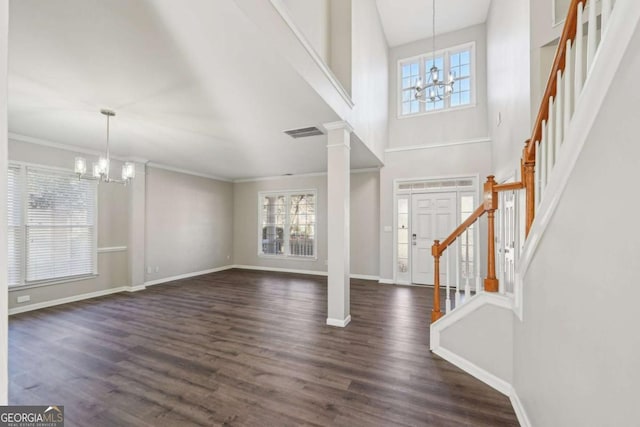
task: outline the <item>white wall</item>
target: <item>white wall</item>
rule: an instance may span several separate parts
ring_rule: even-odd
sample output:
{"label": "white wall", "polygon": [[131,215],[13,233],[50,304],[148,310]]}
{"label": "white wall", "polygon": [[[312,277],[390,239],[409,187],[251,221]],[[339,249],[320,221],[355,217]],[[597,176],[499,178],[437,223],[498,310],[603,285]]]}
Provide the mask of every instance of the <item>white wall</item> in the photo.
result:
{"label": "white wall", "polygon": [[354,127],[355,133],[362,142],[375,154],[382,160],[388,138],[388,49],[377,8],[376,3],[370,0],[352,0],[352,97],[355,105],[352,116],[348,121]]}
{"label": "white wall", "polygon": [[[8,131],[7,114],[7,101],[8,37],[8,1],[0,3],[0,121],[0,170],[7,170],[7,135]],[[8,398],[8,321],[8,307],[4,303],[0,305],[0,405],[6,405]],[[7,248],[8,243],[6,232],[0,236],[0,293],[7,296]],[[7,174],[3,173],[0,177],[0,200],[7,200]],[[0,223],[7,224],[7,214],[5,208],[0,213]]]}
{"label": "white wall", "polygon": [[233,246],[233,183],[225,182],[149,167],[147,171],[146,204],[146,266],[152,268],[152,272],[145,275],[146,282],[184,274],[212,269],[232,264]]}
{"label": "white wall", "polygon": [[[394,179],[422,178],[479,174],[480,185],[484,182],[487,175],[491,174],[491,142],[486,142],[470,144],[457,145],[434,148],[391,152],[386,152],[385,164],[380,173],[380,279],[393,280],[393,233],[384,231],[385,226],[393,227],[393,183]],[[480,230],[484,230],[487,226],[481,225]]]}
{"label": "white wall", "polygon": [[[25,306],[77,295],[111,289],[129,285],[127,251],[98,253],[98,271],[99,275],[95,278],[27,289],[9,291],[9,308]],[[98,248],[123,246],[128,247],[128,208],[129,204],[128,187],[115,184],[98,185]],[[69,169],[73,172],[74,157],[78,155],[89,157],[85,154],[14,140],[9,140],[9,159],[42,165]],[[18,296],[30,295],[31,299],[28,304],[18,304],[16,300]],[[120,162],[114,161],[113,170],[119,170]]]}
{"label": "white wall", "polygon": [[328,65],[333,73],[348,93],[351,94],[352,80],[352,27],[351,0],[330,0],[330,52]]}
{"label": "white wall", "polygon": [[[296,176],[245,182],[235,182],[234,187],[234,227],[233,231],[234,247],[234,264],[239,265],[319,272],[326,272],[327,248],[327,176],[323,174],[312,176]],[[277,259],[258,256],[258,241],[257,237],[258,221],[258,193],[262,191],[288,191],[298,189],[317,189],[317,260]],[[351,273],[378,277],[378,232],[379,226],[377,210],[378,206],[378,186],[379,181],[377,172],[351,173],[351,222],[350,226],[351,238]]]}
{"label": "white wall", "polygon": [[474,41],[476,45],[475,71],[476,103],[473,107],[409,117],[399,118],[398,99],[398,61],[407,58],[427,53],[432,52],[432,39],[426,39],[395,47],[390,50],[389,61],[389,147],[396,147],[437,144],[444,142],[461,141],[488,137],[487,125],[486,50],[484,25],[479,25],[462,30],[436,36],[436,50],[443,49]]}
{"label": "white wall", "polygon": [[640,335],[637,331],[638,319],[640,242],[636,227],[640,202],[637,196],[637,178],[640,154],[638,109],[640,94],[637,78],[640,68],[640,29],[636,28],[635,33],[567,185],[525,277],[523,323],[517,323],[514,332],[514,385],[533,425],[610,426],[636,425],[640,416],[637,396],[640,379]]}
{"label": "white wall", "polygon": [[[489,133],[493,143],[493,169],[498,177],[519,169],[522,151],[525,142],[531,135],[530,53],[529,32],[529,0],[492,0],[488,15],[487,26],[487,65],[488,115]],[[502,120],[498,125],[498,115]]]}

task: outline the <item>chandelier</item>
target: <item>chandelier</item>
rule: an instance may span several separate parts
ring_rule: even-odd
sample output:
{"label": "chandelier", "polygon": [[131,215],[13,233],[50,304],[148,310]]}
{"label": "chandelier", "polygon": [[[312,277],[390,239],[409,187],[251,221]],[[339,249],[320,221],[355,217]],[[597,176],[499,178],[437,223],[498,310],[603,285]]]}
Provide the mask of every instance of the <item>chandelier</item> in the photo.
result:
{"label": "chandelier", "polygon": [[442,100],[450,96],[453,91],[455,80],[454,76],[450,71],[447,81],[441,81],[439,75],[440,71],[436,65],[435,22],[435,6],[436,0],[432,0],[432,39],[433,55],[432,66],[428,72],[426,84],[423,84],[421,76],[416,83],[414,95],[415,99],[421,102],[434,102]]}
{"label": "chandelier", "polygon": [[135,164],[131,162],[125,162],[122,168],[121,175],[121,179],[110,178],[110,163],[109,140],[109,121],[111,117],[115,116],[115,112],[107,109],[101,109],[100,113],[106,116],[107,121],[106,134],[106,148],[105,155],[99,157],[98,161],[92,163],[92,173],[87,175],[87,163],[85,158],[76,156],[74,169],[79,179],[98,180],[101,182],[109,183],[128,184],[135,176]]}

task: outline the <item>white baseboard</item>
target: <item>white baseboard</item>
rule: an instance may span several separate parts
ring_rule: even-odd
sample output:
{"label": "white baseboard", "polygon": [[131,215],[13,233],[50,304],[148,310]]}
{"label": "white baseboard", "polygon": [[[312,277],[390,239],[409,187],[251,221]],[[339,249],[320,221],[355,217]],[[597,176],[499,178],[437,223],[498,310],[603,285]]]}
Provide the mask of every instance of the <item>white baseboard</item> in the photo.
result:
{"label": "white baseboard", "polygon": [[395,281],[392,279],[385,279],[381,278],[377,281],[381,284],[395,284]]}
{"label": "white baseboard", "polygon": [[[247,265],[233,265],[232,268],[251,270],[258,271],[265,271],[278,272],[300,274],[320,276],[326,277],[328,274],[326,271],[295,269],[272,267],[261,266]],[[357,279],[379,281],[379,276],[358,274],[350,274],[350,278]]]}
{"label": "white baseboard", "polygon": [[340,327],[345,327],[349,324],[351,320],[351,316],[349,315],[344,319],[343,320],[337,319],[327,318],[327,325],[331,326]]}
{"label": "white baseboard", "polygon": [[350,274],[350,278],[357,279],[366,280],[379,281],[379,276],[368,275],[356,274]]}
{"label": "white baseboard", "polygon": [[111,288],[99,291],[89,293],[81,294],[63,298],[37,303],[16,307],[9,309],[8,314],[12,315],[26,312],[50,307],[69,303],[94,298],[104,296],[129,290],[129,286],[120,286],[122,287]]}
{"label": "white baseboard", "polygon": [[244,269],[248,270],[265,271],[278,272],[310,275],[323,276],[327,276],[328,273],[325,271],[309,270],[297,269],[279,268],[275,267],[255,266],[249,265],[233,265],[233,268]]}
{"label": "white baseboard", "polygon": [[508,382],[481,368],[464,358],[442,347],[439,347],[431,350],[436,354],[481,381],[507,396],[510,396],[512,392],[512,386]]}
{"label": "white baseboard", "polygon": [[232,265],[228,265],[211,269],[194,272],[158,279],[144,282],[144,286],[151,286],[173,281],[208,274],[213,273],[230,269],[236,267]]}
{"label": "white baseboard", "polygon": [[146,289],[146,287],[143,283],[142,285],[130,286],[125,289],[129,292],[136,292],[141,291]]}
{"label": "white baseboard", "polygon": [[532,425],[527,415],[523,405],[517,394],[515,389],[513,387],[509,396],[513,408],[519,422],[522,427],[531,427]]}

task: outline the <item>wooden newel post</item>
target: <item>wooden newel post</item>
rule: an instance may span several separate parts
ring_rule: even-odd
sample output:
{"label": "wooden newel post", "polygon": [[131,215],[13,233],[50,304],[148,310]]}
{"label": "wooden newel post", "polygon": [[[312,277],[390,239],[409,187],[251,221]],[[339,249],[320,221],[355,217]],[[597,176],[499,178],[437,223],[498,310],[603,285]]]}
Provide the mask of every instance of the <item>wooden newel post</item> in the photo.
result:
{"label": "wooden newel post", "polygon": [[[527,151],[525,147],[522,163],[523,182],[526,190],[526,206],[525,229],[526,236],[528,236],[531,227],[535,216],[535,150],[538,147],[534,147],[533,154],[532,156],[527,156]],[[527,141],[527,146],[530,141]]]}
{"label": "wooden newel post", "polygon": [[498,195],[494,188],[496,183],[492,175],[487,177],[487,181],[484,185],[484,207],[488,215],[488,262],[487,277],[484,282],[485,291],[490,292],[497,292],[499,288],[499,284],[495,274],[495,211],[498,207]]}
{"label": "wooden newel post", "polygon": [[439,273],[440,265],[439,240],[434,240],[432,248],[432,254],[434,258],[434,298],[433,307],[431,315],[431,321],[432,323],[438,320],[442,315],[440,308],[440,271]]}

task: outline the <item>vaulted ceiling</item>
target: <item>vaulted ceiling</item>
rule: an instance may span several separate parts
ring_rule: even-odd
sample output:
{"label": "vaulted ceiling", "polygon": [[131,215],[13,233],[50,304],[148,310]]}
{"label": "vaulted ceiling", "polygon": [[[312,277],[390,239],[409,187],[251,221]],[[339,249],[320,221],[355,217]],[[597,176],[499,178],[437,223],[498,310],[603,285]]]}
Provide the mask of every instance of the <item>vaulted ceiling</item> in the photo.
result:
{"label": "vaulted ceiling", "polygon": [[[338,117],[281,56],[275,52],[232,0],[155,0],[151,1],[111,0],[11,0],[10,6],[9,73],[9,132],[93,150],[103,150],[105,138],[105,121],[99,110],[106,107],[114,109],[117,114],[111,125],[112,151],[120,156],[146,159],[152,162],[230,179],[326,171],[326,136],[295,140],[283,134],[283,130],[335,121]],[[352,167],[372,166],[374,156],[357,146],[352,157]]]}
{"label": "vaulted ceiling", "polygon": [[392,47],[418,40],[432,37],[432,12],[433,2],[436,1],[436,34],[443,34],[486,22],[490,0],[376,0],[381,19],[388,43]]}

